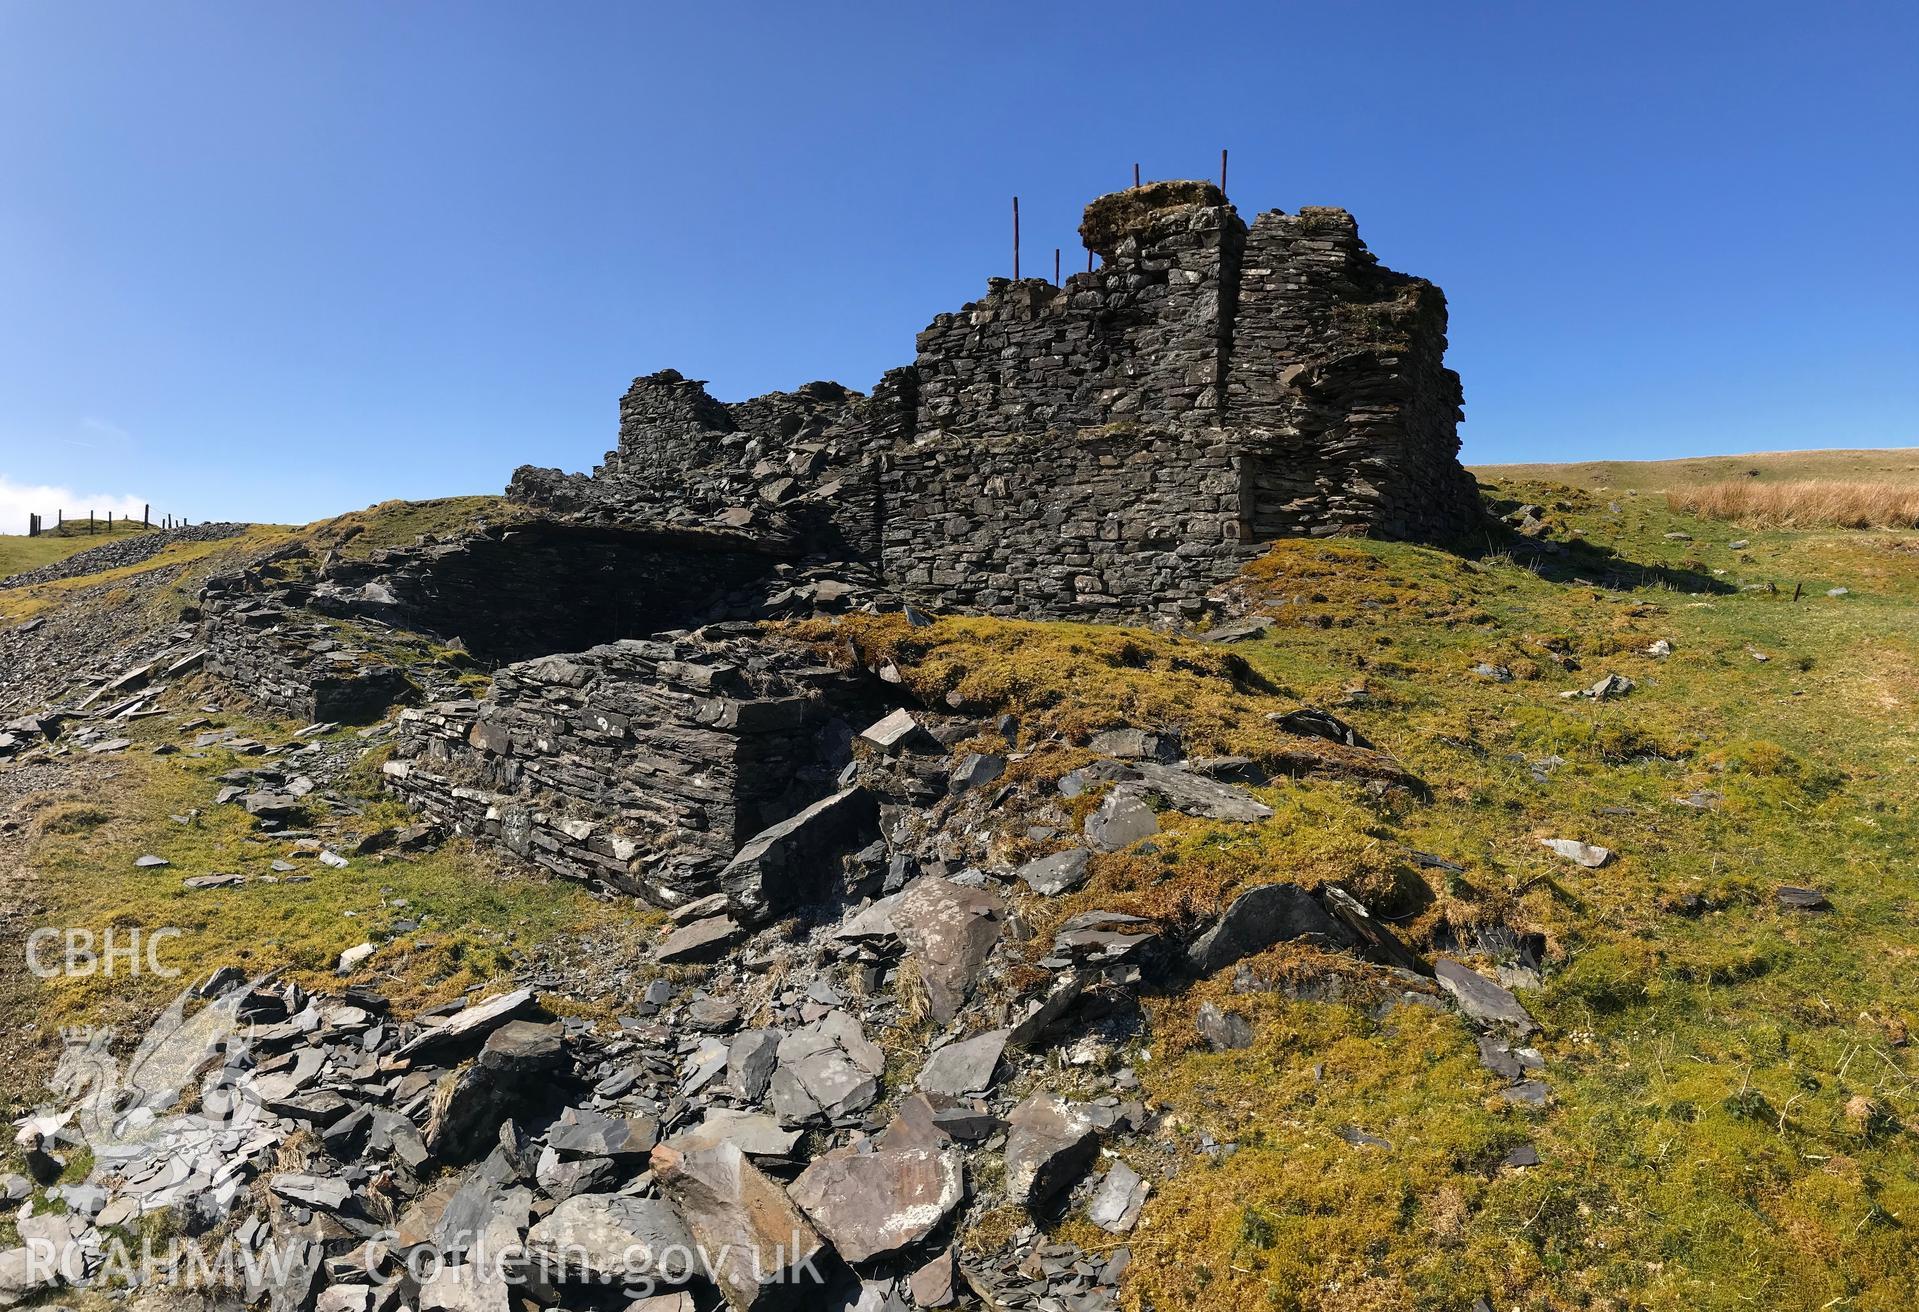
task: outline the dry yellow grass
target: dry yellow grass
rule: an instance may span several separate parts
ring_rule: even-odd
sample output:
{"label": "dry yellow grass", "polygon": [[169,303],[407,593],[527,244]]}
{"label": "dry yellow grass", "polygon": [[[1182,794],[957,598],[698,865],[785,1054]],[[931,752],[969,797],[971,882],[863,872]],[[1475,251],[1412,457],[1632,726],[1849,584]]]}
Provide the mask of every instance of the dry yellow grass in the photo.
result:
{"label": "dry yellow grass", "polygon": [[1803,480],[1767,483],[1749,479],[1736,479],[1667,492],[1671,510],[1765,528],[1912,528],[1919,525],[1919,488],[1882,482]]}

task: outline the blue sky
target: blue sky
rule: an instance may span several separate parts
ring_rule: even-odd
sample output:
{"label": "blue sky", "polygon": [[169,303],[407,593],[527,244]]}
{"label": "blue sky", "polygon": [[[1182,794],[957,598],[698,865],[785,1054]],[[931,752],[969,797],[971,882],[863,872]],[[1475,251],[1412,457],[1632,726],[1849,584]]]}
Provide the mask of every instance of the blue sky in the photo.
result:
{"label": "blue sky", "polygon": [[1626,4],[710,4],[429,2],[193,3],[0,0],[0,532],[41,496],[145,501],[186,516],[302,520],[388,498],[499,490],[520,462],[587,468],[614,442],[617,397],[634,374],[675,366],[729,400],[826,376],[862,388],[911,355],[916,331],[1008,271],[1007,198],[1021,195],[1030,273],[1059,245],[1083,268],[1073,229],[1083,202],[1130,179],[1211,174],[1225,145],[1240,210],[1343,204],[1386,264],[1438,280],[1452,303],[1452,362],[1466,379],[1468,461],[1649,457],[1782,448],[1919,444],[1919,79],[1914,5]]}

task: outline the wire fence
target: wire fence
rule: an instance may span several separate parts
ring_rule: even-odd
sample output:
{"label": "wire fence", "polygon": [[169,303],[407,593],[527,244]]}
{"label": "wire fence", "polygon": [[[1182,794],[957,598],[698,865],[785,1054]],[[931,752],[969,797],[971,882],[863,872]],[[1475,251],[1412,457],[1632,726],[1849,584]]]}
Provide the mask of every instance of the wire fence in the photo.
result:
{"label": "wire fence", "polygon": [[170,529],[191,526],[187,518],[166,513],[155,519],[150,504],[143,506],[142,516],[137,519],[129,515],[122,515],[116,520],[114,512],[109,511],[103,521],[90,509],[85,518],[67,519],[63,509],[56,510],[54,525],[48,526],[43,514],[29,513],[26,536],[37,537],[45,535],[66,536],[80,536],[137,530]]}

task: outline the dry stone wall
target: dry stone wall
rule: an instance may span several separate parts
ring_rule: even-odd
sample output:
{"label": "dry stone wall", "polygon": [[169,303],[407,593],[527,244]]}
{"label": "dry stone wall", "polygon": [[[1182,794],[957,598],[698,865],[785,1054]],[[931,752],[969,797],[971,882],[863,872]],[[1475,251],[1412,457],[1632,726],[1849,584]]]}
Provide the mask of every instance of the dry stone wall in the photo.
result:
{"label": "dry stone wall", "polygon": [[1176,432],[1121,424],[1060,436],[1027,434],[928,444],[889,459],[880,481],[884,497],[900,510],[886,520],[881,571],[900,592],[971,610],[1004,615],[1087,615],[1118,620],[1151,608],[1175,609],[1199,589],[1230,578],[1244,563],[1242,490],[1236,441],[1219,430]]}

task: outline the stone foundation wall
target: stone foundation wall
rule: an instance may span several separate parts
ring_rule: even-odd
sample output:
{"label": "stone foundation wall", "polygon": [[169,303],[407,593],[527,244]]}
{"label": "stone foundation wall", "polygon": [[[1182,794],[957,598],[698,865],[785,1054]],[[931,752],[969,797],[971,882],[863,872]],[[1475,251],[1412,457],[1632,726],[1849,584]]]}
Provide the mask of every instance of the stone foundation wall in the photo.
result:
{"label": "stone foundation wall", "polygon": [[617,643],[502,667],[482,700],[439,703],[405,712],[393,759],[384,767],[390,785],[418,810],[456,831],[497,844],[564,877],[599,880],[670,907],[718,890],[717,875],[746,839],[831,791],[833,773],[850,758],[850,713],[857,717],[865,683],[815,664],[808,655],[750,635],[749,627],[734,637],[679,635]]}

